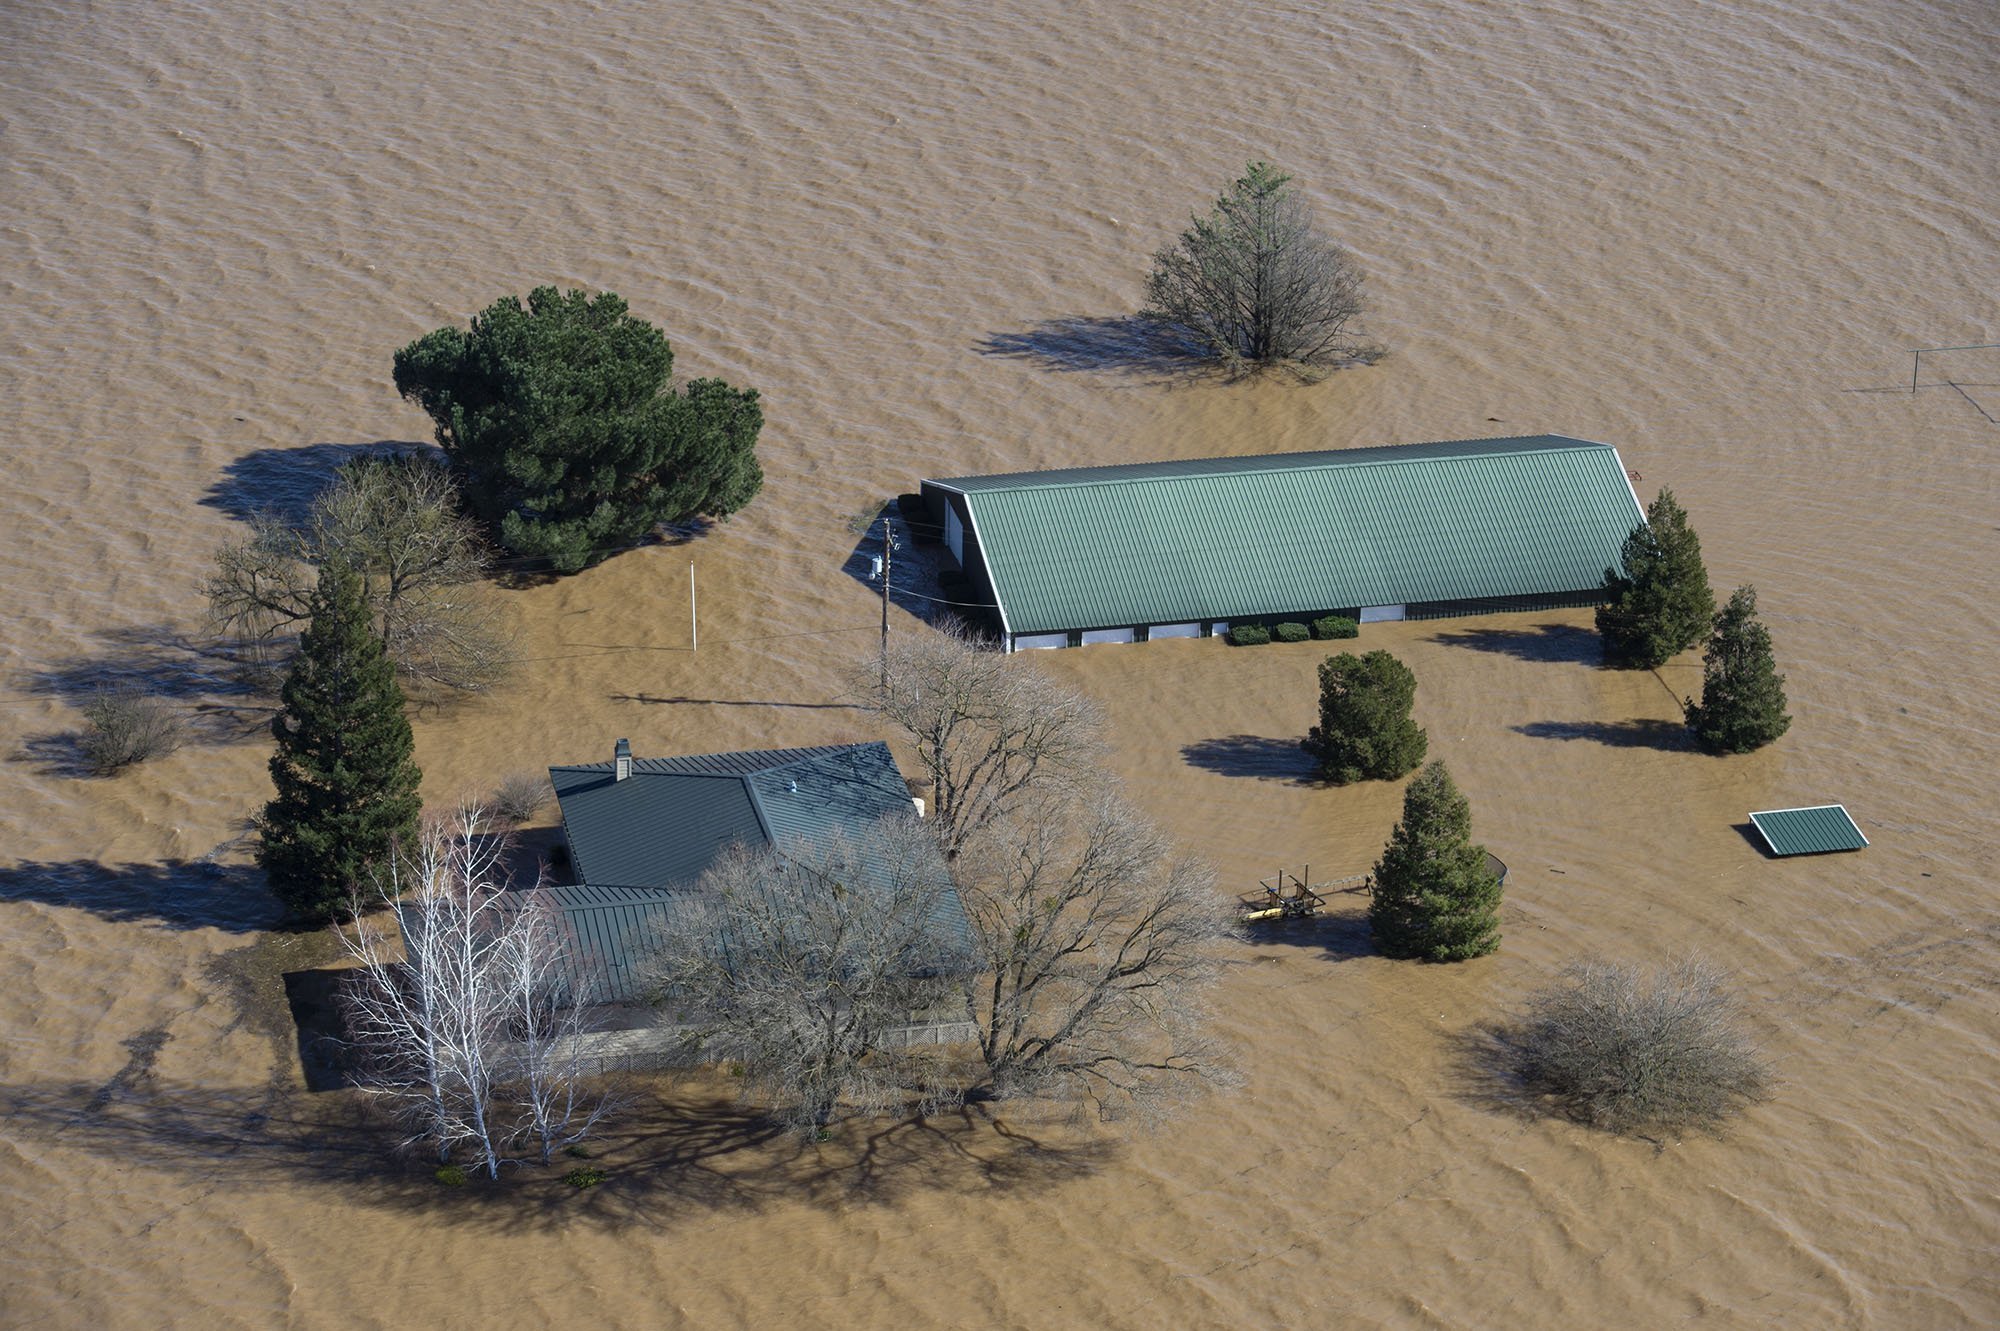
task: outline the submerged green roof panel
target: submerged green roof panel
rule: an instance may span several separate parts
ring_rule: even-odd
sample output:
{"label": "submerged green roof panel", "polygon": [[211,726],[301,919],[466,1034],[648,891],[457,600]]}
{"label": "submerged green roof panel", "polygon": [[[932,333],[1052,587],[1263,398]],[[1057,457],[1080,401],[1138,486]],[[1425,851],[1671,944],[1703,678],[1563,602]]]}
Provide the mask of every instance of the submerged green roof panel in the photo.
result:
{"label": "submerged green roof panel", "polygon": [[1356,607],[1568,593],[1597,587],[1642,514],[1617,452],[1609,446],[1555,436],[1215,459],[932,481],[931,485],[963,494],[1009,630],[1015,633],[1274,615]]}
{"label": "submerged green roof panel", "polygon": [[1774,855],[1785,856],[1859,850],[1871,844],[1841,804],[1750,813],[1751,821],[1762,835]]}

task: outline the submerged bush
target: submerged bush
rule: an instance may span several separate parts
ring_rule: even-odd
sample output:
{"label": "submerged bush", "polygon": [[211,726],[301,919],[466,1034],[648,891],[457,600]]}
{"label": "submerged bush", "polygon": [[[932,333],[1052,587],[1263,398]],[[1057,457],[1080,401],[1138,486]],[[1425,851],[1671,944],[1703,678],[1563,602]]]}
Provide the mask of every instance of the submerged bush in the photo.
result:
{"label": "submerged bush", "polygon": [[1311,627],[1313,637],[1322,640],[1352,639],[1358,637],[1358,622],[1352,618],[1340,615],[1329,615],[1313,621]]}
{"label": "submerged bush", "polygon": [[172,752],[179,747],[183,734],[183,723],[177,712],[163,700],[127,687],[100,694],[82,709],[89,728],[77,739],[80,752],[89,769],[99,775],[110,775],[130,765]]}
{"label": "submerged bush", "polygon": [[1289,643],[1308,641],[1309,633],[1305,624],[1293,622],[1279,623],[1273,632],[1277,641]]}
{"label": "submerged bush", "polygon": [[1503,1034],[1500,1042],[1518,1085],[1545,1108],[1572,1121],[1616,1133],[1640,1134],[1649,1130],[1709,1127],[1766,1093],[1770,1072],[1736,1022],[1736,1006],[1717,970],[1691,958],[1649,973],[1631,966],[1592,960],[1570,966],[1561,980],[1532,994],[1518,1027]]}
{"label": "submerged bush", "polygon": [[468,1180],[467,1172],[463,1167],[455,1164],[449,1164],[438,1167],[434,1172],[434,1178],[439,1184],[452,1187],[463,1186]]}
{"label": "submerged bush", "polygon": [[564,1177],[564,1182],[573,1188],[580,1190],[596,1186],[606,1181],[608,1175],[603,1169],[594,1167],[582,1167],[569,1171]]}
{"label": "submerged bush", "polygon": [[1254,624],[1241,624],[1231,628],[1226,636],[1231,645],[1242,646],[1268,644],[1271,640],[1271,634],[1269,629],[1262,625]]}

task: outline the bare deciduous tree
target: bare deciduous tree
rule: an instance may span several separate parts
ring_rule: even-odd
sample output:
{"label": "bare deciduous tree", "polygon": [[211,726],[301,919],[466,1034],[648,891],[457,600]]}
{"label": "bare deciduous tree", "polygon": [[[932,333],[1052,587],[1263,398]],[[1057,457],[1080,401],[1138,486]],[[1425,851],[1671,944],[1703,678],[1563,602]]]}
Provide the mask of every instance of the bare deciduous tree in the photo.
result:
{"label": "bare deciduous tree", "polygon": [[1518,1023],[1497,1032],[1487,1052],[1536,1104],[1573,1120],[1614,1132],[1641,1134],[1653,1130],[1711,1126],[1767,1092],[1769,1069],[1737,1026],[1736,1009],[1720,973],[1700,960],[1684,959],[1650,973],[1629,965],[1592,960],[1567,967],[1561,980],[1532,994]]}
{"label": "bare deciduous tree", "polygon": [[954,860],[981,828],[1012,813],[1037,790],[1072,788],[1096,774],[1095,763],[1102,751],[1100,714],[1092,702],[1048,677],[1027,660],[986,650],[962,627],[950,625],[938,630],[900,634],[889,640],[884,687],[875,662],[869,661],[865,678],[885,717],[909,737],[931,789],[935,833],[947,856]]}
{"label": "bare deciduous tree", "polygon": [[396,861],[382,886],[402,938],[400,957],[387,931],[364,919],[342,937],[360,972],[346,994],[348,1035],[358,1054],[362,1088],[386,1102],[406,1130],[405,1146],[430,1149],[441,1164],[466,1145],[489,1177],[496,1177],[516,1142],[531,1141],[545,1164],[552,1152],[585,1136],[608,1109],[608,1101],[584,1087],[579,1053],[583,1014],[576,994],[563,985],[559,950],[564,943],[549,912],[529,894],[507,892],[501,878],[508,842],[485,833],[485,810],[468,804],[450,818],[428,820],[416,847]]}
{"label": "bare deciduous tree", "polygon": [[1056,791],[1042,796],[988,827],[958,863],[961,892],[980,951],[976,1011],[991,1087],[1001,1096],[1029,1095],[1096,1108],[1101,1116],[1156,1113],[1207,1085],[1234,1079],[1205,1035],[1208,990],[1219,969],[1217,946],[1233,929],[1205,866],[1176,854],[1166,839],[1113,794],[1080,801]]}
{"label": "bare deciduous tree", "polygon": [[454,690],[476,692],[493,687],[508,669],[509,642],[484,579],[489,552],[477,523],[463,513],[455,481],[441,463],[422,455],[358,459],[341,468],[296,527],[263,518],[254,522],[250,538],[219,549],[205,590],[218,626],[269,647],[282,641],[306,623],[316,568],[331,558],[341,558],[361,575],[386,649],[404,677]]}
{"label": "bare deciduous tree", "polygon": [[885,1032],[954,1005],[963,1014],[967,949],[953,886],[925,830],[913,817],[886,820],[861,839],[728,852],[642,943],[650,984],[669,1024],[694,1029],[700,1057],[741,1060],[747,1093],[764,1098],[795,1131],[823,1131],[840,1105],[872,1113],[904,1098],[910,1079],[901,1059],[883,1046]]}
{"label": "bare deciduous tree", "polygon": [[169,702],[130,686],[102,691],[81,709],[90,728],[77,737],[79,750],[90,770],[100,775],[111,775],[130,765],[173,752],[179,746],[186,728],[182,718]]}
{"label": "bare deciduous tree", "polygon": [[1217,200],[1208,216],[1195,218],[1176,243],[1158,252],[1148,282],[1146,316],[1183,329],[1219,357],[1231,363],[1290,364],[1311,375],[1342,361],[1378,358],[1382,349],[1353,336],[1348,329],[1363,311],[1363,275],[1350,253],[1315,229],[1308,205],[1290,187],[1291,178],[1264,162],[1255,162]]}

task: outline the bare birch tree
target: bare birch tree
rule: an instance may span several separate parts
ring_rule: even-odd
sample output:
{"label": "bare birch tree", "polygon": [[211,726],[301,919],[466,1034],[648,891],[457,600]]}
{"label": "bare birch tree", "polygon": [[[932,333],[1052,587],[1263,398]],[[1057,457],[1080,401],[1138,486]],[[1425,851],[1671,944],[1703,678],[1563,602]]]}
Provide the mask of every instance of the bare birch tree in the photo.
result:
{"label": "bare birch tree", "polygon": [[583,1141],[614,1106],[612,1098],[588,1085],[581,1062],[586,1011],[563,960],[569,941],[558,914],[539,891],[524,892],[506,927],[507,944],[502,953],[502,981],[507,991],[512,1039],[508,1069],[509,1096],[519,1112],[518,1131],[538,1152],[540,1164],[549,1164],[555,1152]]}
{"label": "bare birch tree", "polygon": [[259,518],[248,538],[219,549],[205,588],[214,620],[222,628],[268,648],[281,644],[310,618],[309,601],[319,564],[340,558],[361,575],[387,652],[405,678],[459,691],[480,692],[494,686],[508,669],[509,639],[484,581],[489,551],[478,525],[463,513],[455,481],[443,464],[422,455],[359,458],[342,467],[296,526]]}
{"label": "bare birch tree", "polygon": [[402,939],[400,957],[387,931],[363,918],[343,940],[360,973],[346,994],[348,1035],[360,1057],[361,1085],[406,1126],[405,1146],[431,1150],[441,1164],[466,1145],[489,1177],[496,1177],[514,1143],[525,1137],[536,1144],[545,1163],[554,1149],[582,1138],[605,1112],[604,1101],[583,1087],[576,1039],[583,1027],[579,996],[561,983],[560,937],[551,914],[528,895],[507,891],[502,871],[509,844],[486,833],[485,811],[467,804],[450,817],[428,819],[416,847],[394,862],[382,887]]}
{"label": "bare birch tree", "polygon": [[961,626],[949,625],[940,629],[895,635],[888,644],[885,687],[872,660],[864,677],[884,716],[910,739],[932,791],[933,829],[948,858],[955,859],[985,825],[1010,816],[1039,789],[1074,789],[1096,774],[1095,762],[1102,753],[1101,717],[1093,702],[1047,676],[1027,660],[986,650]]}
{"label": "bare birch tree", "polygon": [[669,1024],[693,1028],[700,1057],[741,1060],[747,1094],[762,1098],[794,1131],[823,1131],[841,1105],[859,1113],[876,1112],[903,1098],[909,1081],[899,1059],[883,1047],[888,1030],[950,1007],[962,1018],[968,949],[954,889],[934,843],[915,818],[891,818],[861,838],[763,849],[735,848],[711,869],[643,943],[649,984]]}
{"label": "bare birch tree", "polygon": [[1350,253],[1316,229],[1308,205],[1291,187],[1291,178],[1265,162],[1254,162],[1216,201],[1207,217],[1196,217],[1175,243],[1158,252],[1148,282],[1146,316],[1182,329],[1230,364],[1291,364],[1311,377],[1343,359],[1366,360],[1381,355],[1381,348],[1354,336],[1349,330],[1364,308],[1362,272]]}
{"label": "bare birch tree", "polygon": [[991,1088],[1000,1097],[1031,1096],[1096,1109],[1100,1116],[1156,1115],[1206,1086],[1234,1079],[1206,1032],[1208,991],[1219,970],[1218,946],[1233,929],[1205,866],[1175,853],[1169,842],[1113,794],[1081,801],[1050,793],[989,827],[958,864],[961,893],[979,949],[975,1012]]}

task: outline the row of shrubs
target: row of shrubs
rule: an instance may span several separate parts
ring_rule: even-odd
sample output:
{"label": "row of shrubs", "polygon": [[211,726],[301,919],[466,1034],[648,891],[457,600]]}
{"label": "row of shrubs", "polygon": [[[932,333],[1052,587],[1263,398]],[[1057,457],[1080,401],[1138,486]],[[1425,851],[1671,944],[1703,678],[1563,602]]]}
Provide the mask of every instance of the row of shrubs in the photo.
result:
{"label": "row of shrubs", "polygon": [[1358,623],[1354,618],[1338,615],[1330,615],[1311,621],[1310,626],[1297,622],[1282,622],[1272,627],[1259,624],[1240,624],[1231,628],[1226,635],[1227,641],[1236,646],[1262,645],[1275,640],[1289,643],[1302,642],[1310,639],[1325,640],[1351,639],[1358,637]]}

